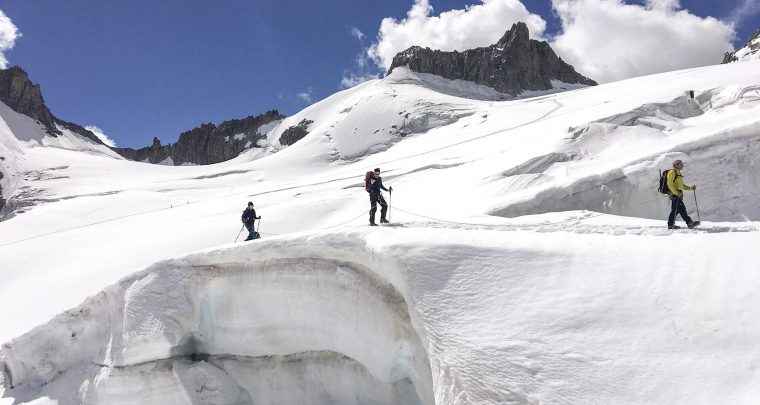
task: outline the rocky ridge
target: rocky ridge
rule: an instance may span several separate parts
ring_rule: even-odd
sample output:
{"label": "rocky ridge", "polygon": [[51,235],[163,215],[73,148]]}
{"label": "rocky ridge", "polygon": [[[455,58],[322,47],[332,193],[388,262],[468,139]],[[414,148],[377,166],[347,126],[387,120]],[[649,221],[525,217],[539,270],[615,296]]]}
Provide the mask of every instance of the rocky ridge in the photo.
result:
{"label": "rocky ridge", "polygon": [[53,115],[45,103],[41,91],[40,85],[32,83],[24,70],[17,65],[7,69],[0,69],[0,100],[15,111],[35,119],[46,128],[48,134],[55,137],[61,134],[59,126],[85,137],[98,144],[104,144],[95,134],[79,125],[59,119]]}
{"label": "rocky ridge", "polygon": [[754,32],[743,46],[743,47],[733,52],[728,52],[724,54],[723,64],[742,61],[755,60],[760,59],[760,28]]}
{"label": "rocky ridge", "polygon": [[138,149],[126,148],[113,148],[116,152],[128,159],[157,164],[179,165],[188,163],[201,165],[217,163],[237,157],[241,152],[249,148],[258,147],[258,142],[266,137],[267,127],[273,126],[286,117],[275,110],[271,110],[259,115],[225,121],[217,126],[211,123],[206,123],[180,134],[178,141],[172,144],[162,145],[158,139],[154,138],[151,146]]}
{"label": "rocky ridge", "polygon": [[[164,145],[155,137],[151,146],[138,149],[128,148],[110,148],[122,156],[128,159],[153,163],[176,164],[210,164],[228,160],[237,156],[245,149],[256,147],[269,128],[286,117],[274,109],[259,115],[225,121],[218,125],[207,123],[182,133],[176,143]],[[100,145],[105,145],[94,133],[77,124],[62,120],[54,116],[44,102],[40,85],[32,83],[27,74],[21,67],[16,66],[6,69],[0,69],[0,100],[16,112],[31,117],[46,129],[47,135],[55,137],[61,135],[61,129],[65,128]]]}
{"label": "rocky ridge", "polygon": [[404,66],[415,72],[434,74],[452,80],[464,80],[491,87],[500,92],[514,96],[526,91],[542,91],[554,88],[552,81],[559,81],[569,84],[597,85],[596,82],[576,72],[574,68],[556,55],[547,42],[529,39],[529,33],[526,23],[520,22],[513,25],[495,45],[462,51],[449,52],[414,46],[394,56],[388,75],[397,67]]}

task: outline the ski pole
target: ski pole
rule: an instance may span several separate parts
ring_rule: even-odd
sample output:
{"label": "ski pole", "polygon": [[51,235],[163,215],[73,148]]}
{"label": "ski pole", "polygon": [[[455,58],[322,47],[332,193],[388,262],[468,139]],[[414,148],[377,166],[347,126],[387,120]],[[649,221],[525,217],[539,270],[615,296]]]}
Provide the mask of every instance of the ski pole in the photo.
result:
{"label": "ski pole", "polygon": [[393,218],[391,218],[392,200],[392,191],[389,191],[389,209],[388,211],[389,221]]}
{"label": "ski pole", "polygon": [[697,198],[696,194],[696,190],[694,190],[695,204],[698,216],[698,221],[702,222],[701,221],[701,219],[698,206]]}
{"label": "ski pole", "polygon": [[257,226],[256,231],[257,233],[260,227],[261,220],[260,218]]}
{"label": "ski pole", "polygon": [[242,225],[244,226],[242,226],[240,231],[235,239],[234,243],[236,243],[245,226],[245,224]]}

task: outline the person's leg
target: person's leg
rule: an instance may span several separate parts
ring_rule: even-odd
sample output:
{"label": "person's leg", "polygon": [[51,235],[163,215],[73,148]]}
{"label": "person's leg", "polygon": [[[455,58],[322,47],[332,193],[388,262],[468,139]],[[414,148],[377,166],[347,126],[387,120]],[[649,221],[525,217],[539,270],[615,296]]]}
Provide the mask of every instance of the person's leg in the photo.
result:
{"label": "person's leg", "polygon": [[370,224],[375,224],[375,216],[377,209],[377,197],[370,194],[370,198],[371,208],[369,214],[369,220]]}
{"label": "person's leg", "polygon": [[382,195],[379,195],[378,202],[381,206],[381,215],[380,222],[388,222],[386,218],[387,210],[388,210],[388,206]]}
{"label": "person's leg", "polygon": [[671,204],[671,210],[668,219],[668,227],[670,227],[674,226],[676,213],[681,199],[680,197],[672,196],[670,200]]}
{"label": "person's leg", "polygon": [[678,213],[681,217],[687,224],[688,225],[692,224],[692,220],[689,216],[686,210],[685,205],[682,198],[679,199]]}
{"label": "person's leg", "polygon": [[247,237],[244,241],[247,241],[253,239],[253,223],[246,223],[244,224],[248,232],[248,236]]}

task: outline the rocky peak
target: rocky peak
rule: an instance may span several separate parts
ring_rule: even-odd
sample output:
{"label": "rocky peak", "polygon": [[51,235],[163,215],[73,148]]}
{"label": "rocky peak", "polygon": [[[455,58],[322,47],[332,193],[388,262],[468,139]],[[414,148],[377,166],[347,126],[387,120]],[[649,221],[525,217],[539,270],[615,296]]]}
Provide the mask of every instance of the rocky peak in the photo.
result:
{"label": "rocky peak", "polygon": [[415,72],[434,74],[452,80],[464,80],[491,87],[500,92],[514,96],[526,90],[536,91],[553,89],[552,81],[559,81],[570,84],[596,85],[596,82],[576,72],[574,68],[556,55],[547,42],[530,39],[527,24],[520,22],[513,25],[494,45],[469,50],[448,52],[415,46],[397,54],[393,60],[388,75],[397,67],[404,66]]}
{"label": "rocky peak", "polygon": [[55,128],[55,119],[54,117],[44,102],[39,84],[34,84],[30,81],[27,73],[21,68],[16,65],[8,69],[0,69],[0,100],[17,112],[28,116],[38,121],[49,128]]}
{"label": "rocky peak", "polygon": [[244,150],[256,147],[259,140],[263,139],[266,131],[259,130],[266,125],[271,125],[286,117],[275,110],[271,110],[259,115],[225,121],[217,126],[211,123],[204,123],[190,130],[181,133],[177,142],[173,144],[162,145],[158,139],[154,138],[151,146],[138,149],[126,148],[119,148],[113,149],[119,154],[129,159],[143,162],[179,165],[188,163],[201,165],[217,163],[237,157]]}
{"label": "rocky peak", "polygon": [[495,45],[496,49],[505,49],[513,44],[517,46],[523,46],[528,45],[530,41],[529,36],[529,31],[527,25],[523,22],[518,22],[511,27]]}
{"label": "rocky peak", "polygon": [[756,60],[760,59],[760,29],[754,32],[743,46],[743,47],[734,52],[728,52],[724,54],[723,64],[742,61]]}
{"label": "rocky peak", "polygon": [[61,134],[58,126],[66,128],[99,144],[104,144],[97,136],[90,131],[76,124],[56,118],[45,104],[39,84],[32,83],[27,74],[21,67],[15,66],[8,69],[0,69],[0,100],[15,111],[36,120],[46,128],[49,135],[56,136]]}

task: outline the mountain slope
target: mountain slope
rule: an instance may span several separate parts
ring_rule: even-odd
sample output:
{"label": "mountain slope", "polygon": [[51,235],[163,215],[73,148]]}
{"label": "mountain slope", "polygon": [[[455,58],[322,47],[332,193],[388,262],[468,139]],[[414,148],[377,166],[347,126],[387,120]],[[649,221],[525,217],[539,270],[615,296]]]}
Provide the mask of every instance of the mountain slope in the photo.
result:
{"label": "mountain slope", "polygon": [[[58,121],[52,123],[52,128],[26,115],[14,111],[4,103],[0,103],[0,174],[0,199],[5,202],[0,204],[0,221],[23,212],[29,207],[45,202],[53,202],[65,197],[48,195],[43,184],[50,180],[68,178],[59,174],[60,170],[68,168],[71,162],[70,157],[82,156],[90,158],[113,160],[121,160],[121,157],[99,141],[94,141]],[[51,161],[39,161],[33,156],[38,151],[57,151],[62,157],[55,163]],[[55,136],[50,136],[51,131],[55,131]],[[82,179],[75,179],[76,183]]]}
{"label": "mountain slope", "polygon": [[92,132],[76,124],[56,118],[45,104],[39,85],[31,82],[26,72],[17,65],[7,69],[0,69],[0,100],[14,111],[27,116],[38,122],[45,127],[48,135],[55,137],[62,134],[64,129],[88,139],[93,143],[103,145],[102,141]]}
{"label": "mountain slope", "polygon": [[[752,369],[760,359],[755,343],[760,329],[749,308],[758,303],[756,263],[744,253],[759,243],[760,171],[753,156],[760,150],[760,61],[672,72],[535,98],[503,102],[478,101],[435,92],[437,84],[403,69],[330,97],[286,119],[268,134],[273,148],[287,128],[309,120],[307,136],[279,152],[262,158],[250,151],[228,162],[200,167],[158,167],[80,151],[15,144],[27,170],[54,175],[25,182],[49,199],[0,224],[1,295],[14,306],[0,306],[2,350],[3,399],[23,403],[52,397],[62,403],[120,403],[140,397],[143,403],[193,402],[281,403],[302,401],[313,393],[342,404],[353,401],[343,395],[372,392],[375,403],[673,403],[752,403],[759,393]],[[686,160],[686,183],[697,183],[704,230],[675,232],[664,229],[668,202],[655,191],[658,173],[677,158]],[[361,181],[365,170],[381,166],[385,183],[394,187],[390,227],[367,228],[367,197]],[[240,230],[239,214],[250,199],[261,216],[263,240],[228,247]],[[691,194],[685,201],[693,214]]]}
{"label": "mountain slope", "polygon": [[727,52],[724,57],[723,64],[728,63],[744,61],[756,60],[760,59],[760,28],[754,33],[753,33],[744,45],[739,49],[732,53]]}

